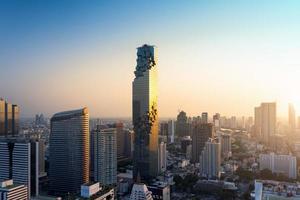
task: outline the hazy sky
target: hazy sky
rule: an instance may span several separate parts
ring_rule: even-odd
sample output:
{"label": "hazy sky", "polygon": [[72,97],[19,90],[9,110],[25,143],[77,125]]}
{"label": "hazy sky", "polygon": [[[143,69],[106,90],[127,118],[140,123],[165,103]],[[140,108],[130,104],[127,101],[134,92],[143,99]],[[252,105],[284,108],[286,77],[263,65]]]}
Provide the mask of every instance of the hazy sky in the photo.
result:
{"label": "hazy sky", "polygon": [[156,45],[158,49],[159,87],[159,111],[161,117],[175,117],[179,109],[185,110],[190,115],[199,115],[202,111],[219,112],[224,115],[253,115],[253,107],[264,101],[278,101],[279,116],[286,114],[288,101],[293,101],[300,112],[300,1],[264,0],[235,1],[193,0],[110,1],[90,1],[52,0],[28,1],[0,0],[0,96],[21,106],[22,115],[27,117],[41,112],[49,116],[56,112],[85,106],[89,107],[92,117],[131,116],[131,88],[136,62],[136,47],[146,43]]}

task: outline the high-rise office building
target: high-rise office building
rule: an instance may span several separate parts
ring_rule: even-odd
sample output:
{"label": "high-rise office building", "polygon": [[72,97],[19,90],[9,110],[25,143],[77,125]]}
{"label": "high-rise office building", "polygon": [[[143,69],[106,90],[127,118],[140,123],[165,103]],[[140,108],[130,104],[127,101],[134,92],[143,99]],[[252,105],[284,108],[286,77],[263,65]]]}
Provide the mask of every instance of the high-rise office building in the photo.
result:
{"label": "high-rise office building", "polygon": [[176,128],[176,137],[180,137],[189,136],[190,134],[189,126],[188,123],[188,119],[186,113],[183,111],[182,111],[177,115]]}
{"label": "high-rise office building", "polygon": [[221,155],[221,144],[215,140],[214,140],[210,138],[205,144],[205,146],[202,152],[201,151],[200,162],[200,173],[204,176],[208,178],[219,178],[220,176]]}
{"label": "high-rise office building", "polygon": [[50,149],[49,182],[49,191],[53,194],[78,193],[80,190],[81,185],[89,182],[89,158],[90,154],[89,122],[89,116],[87,107],[83,109],[61,112],[54,115],[51,119]]}
{"label": "high-rise office building", "polygon": [[260,139],[261,137],[261,107],[259,106],[260,107],[255,107],[254,110],[254,131],[252,135],[252,136],[258,138],[256,139]]}
{"label": "high-rise office building", "polygon": [[132,99],[134,134],[134,151],[133,164],[134,162],[133,175],[135,180],[140,173],[141,178],[147,180],[152,177],[155,177],[158,173],[158,122],[157,99],[157,76],[156,53],[154,46],[144,45],[137,49],[137,63],[135,73],[135,77],[132,85],[133,89]]}
{"label": "high-rise office building", "polygon": [[161,173],[166,171],[167,167],[167,154],[166,143],[162,142],[159,145],[159,163],[158,161],[159,167],[159,172]]}
{"label": "high-rise office building", "polygon": [[126,129],[124,131],[125,139],[124,143],[125,143],[124,147],[125,151],[124,152],[126,157],[128,158],[132,158],[133,145],[134,133],[132,130]]}
{"label": "high-rise office building", "polygon": [[16,184],[21,184],[25,185],[28,189],[28,196],[35,196],[39,195],[39,140],[33,140],[10,138],[0,139],[0,180],[6,180],[13,179]]}
{"label": "high-rise office building", "polygon": [[17,135],[19,131],[19,107],[16,105],[12,105],[12,133],[13,135]]}
{"label": "high-rise office building", "polygon": [[192,161],[193,163],[197,163],[199,162],[199,158],[204,147],[209,138],[213,137],[213,125],[210,123],[206,123],[208,124],[198,124],[194,125],[193,129],[192,140]]}
{"label": "high-rise office building", "polygon": [[262,103],[260,107],[261,111],[261,138],[264,143],[269,144],[270,142],[270,137],[274,136],[276,133],[276,103]]}
{"label": "high-rise office building", "polygon": [[203,125],[204,124],[208,123],[208,113],[206,112],[202,112],[201,117]]}
{"label": "high-rise office building", "polygon": [[4,136],[17,135],[19,130],[19,107],[16,105],[11,104],[7,102],[2,99],[0,99],[0,135]]}
{"label": "high-rise office building", "polygon": [[288,115],[289,127],[291,131],[295,130],[296,126],[296,116],[295,109],[293,105],[294,104],[289,103]]}
{"label": "high-rise office building", "polygon": [[14,180],[7,180],[0,182],[0,200],[25,200],[29,199],[28,194],[28,190],[26,186],[21,184],[16,184],[12,181]]}
{"label": "high-rise office building", "polygon": [[123,159],[125,156],[125,150],[126,152],[125,145],[125,139],[126,135],[125,134],[124,127],[123,123],[116,123],[115,126],[116,126],[116,130],[117,134],[116,133],[117,140],[116,138],[117,144],[117,152],[118,160],[121,159]]}
{"label": "high-rise office building", "polygon": [[0,136],[6,135],[5,134],[5,101],[2,99],[0,99]]}
{"label": "high-rise office building", "polygon": [[173,120],[169,120],[168,123],[168,143],[174,143],[175,135],[175,125]]}
{"label": "high-rise office building", "polygon": [[217,133],[219,142],[220,142],[221,146],[221,154],[222,158],[227,158],[231,156],[231,136],[228,134],[218,131]]}
{"label": "high-rise office building", "polygon": [[161,122],[159,125],[160,130],[159,133],[159,143],[162,142],[168,142],[169,138],[168,131],[168,123],[166,122]]}
{"label": "high-rise office building", "polygon": [[274,136],[276,133],[276,104],[275,102],[273,103],[261,103],[261,107],[255,107],[255,136],[263,142],[267,144],[271,143],[270,142],[270,137]]}
{"label": "high-rise office building", "polygon": [[103,185],[109,185],[116,184],[117,182],[117,140],[116,142],[117,136],[117,130],[114,128],[107,128],[109,129],[95,130],[97,131],[93,134],[94,140],[93,138],[94,144],[94,179],[99,182]]}
{"label": "high-rise office building", "polygon": [[46,175],[45,168],[45,153],[46,149],[45,145],[45,141],[44,139],[40,139],[38,140],[39,144],[39,176],[43,176]]}

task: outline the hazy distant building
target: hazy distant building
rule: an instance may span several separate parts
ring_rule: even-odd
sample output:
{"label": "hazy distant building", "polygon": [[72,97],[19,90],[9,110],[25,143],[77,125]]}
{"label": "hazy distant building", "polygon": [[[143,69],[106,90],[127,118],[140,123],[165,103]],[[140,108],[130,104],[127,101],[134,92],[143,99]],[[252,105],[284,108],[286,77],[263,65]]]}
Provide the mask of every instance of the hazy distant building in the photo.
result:
{"label": "hazy distant building", "polygon": [[38,125],[36,126],[41,125],[45,125],[46,123],[46,121],[43,114],[38,115],[40,114],[36,114],[35,119],[35,125]]}
{"label": "hazy distant building", "polygon": [[227,158],[231,156],[231,136],[229,134],[221,133],[219,136],[219,141],[221,145],[221,154],[222,158]]}
{"label": "hazy distant building", "polygon": [[54,115],[51,119],[50,149],[50,157],[49,180],[50,181],[49,188],[50,192],[55,194],[74,193],[80,192],[80,186],[85,183],[89,183],[89,158],[90,154],[89,121],[89,116],[87,107],[83,109],[61,112]]}
{"label": "hazy distant building", "polygon": [[194,125],[193,129],[192,138],[192,161],[193,163],[197,163],[199,162],[199,158],[204,147],[209,138],[213,137],[213,124],[209,123],[205,124],[198,124]]}
{"label": "hazy distant building", "polygon": [[262,121],[261,116],[261,107],[259,106],[260,107],[255,107],[254,110],[254,132],[252,136],[257,138],[258,140],[261,136],[261,127],[262,129],[261,125]]}
{"label": "hazy distant building", "polygon": [[134,165],[133,172],[134,179],[136,179],[138,173],[140,174],[142,179],[147,179],[154,177],[158,174],[158,121],[157,98],[157,67],[155,46],[144,45],[137,49],[137,63],[135,73],[135,77],[132,85],[133,89],[132,99],[134,134],[134,154],[133,161]]}
{"label": "hazy distant building", "polygon": [[204,124],[208,123],[208,113],[206,112],[202,112],[201,117],[203,125]]}
{"label": "hazy distant building", "polygon": [[221,114],[217,113],[213,116],[213,123],[216,130],[219,130],[221,126],[220,121],[220,115]]}
{"label": "hazy distant building", "polygon": [[230,128],[232,129],[236,129],[237,127],[237,120],[235,116],[232,116],[230,120]]}
{"label": "hazy distant building", "polygon": [[21,184],[25,185],[28,189],[27,193],[29,197],[31,196],[35,196],[39,195],[39,141],[33,140],[22,139],[10,138],[0,139],[0,180],[4,180],[13,179],[15,184]]}
{"label": "hazy distant building", "polygon": [[221,144],[215,140],[214,140],[210,138],[205,144],[205,146],[202,152],[201,151],[200,162],[200,171],[201,175],[206,177],[209,178],[219,178],[220,176],[221,156]]}
{"label": "hazy distant building", "polygon": [[290,178],[295,179],[297,178],[297,160],[295,156],[287,155],[277,155],[273,153],[269,153],[271,154],[260,154],[259,156],[259,160],[260,170],[267,169],[271,170],[274,173],[282,173],[286,175]]}
{"label": "hazy distant building", "polygon": [[289,103],[288,116],[289,127],[291,131],[295,130],[296,126],[296,116],[295,109],[293,105],[294,104]]}
{"label": "hazy distant building", "polygon": [[28,192],[28,190],[26,186],[22,184],[16,184],[12,181],[14,180],[7,180],[0,182],[0,200],[25,200],[29,199]]}
{"label": "hazy distant building", "polygon": [[176,128],[176,137],[181,137],[188,136],[190,135],[190,131],[189,127],[188,120],[186,113],[183,111],[182,111],[177,115]]}
{"label": "hazy distant building", "polygon": [[272,136],[276,134],[276,103],[262,103],[261,106],[261,131],[262,141],[268,144],[269,142],[270,136]]}
{"label": "hazy distant building", "polygon": [[158,161],[159,167],[159,173],[165,172],[167,168],[167,152],[166,145],[167,147],[166,143],[162,142],[159,145],[159,163]]}
{"label": "hazy distant building", "polygon": [[276,133],[276,103],[261,103],[261,106],[255,108],[255,136],[263,142],[267,144],[270,144],[270,137],[274,136]]}
{"label": "hazy distant building", "polygon": [[13,135],[17,135],[19,131],[19,107],[16,105],[11,104],[7,102],[2,99],[0,99],[0,136],[6,136]]}
{"label": "hazy distant building", "polygon": [[94,177],[95,181],[99,182],[103,185],[109,185],[116,184],[117,182],[117,140],[116,142],[117,136],[117,130],[114,128],[107,128],[109,129],[96,130],[96,131],[93,136],[94,138]]}

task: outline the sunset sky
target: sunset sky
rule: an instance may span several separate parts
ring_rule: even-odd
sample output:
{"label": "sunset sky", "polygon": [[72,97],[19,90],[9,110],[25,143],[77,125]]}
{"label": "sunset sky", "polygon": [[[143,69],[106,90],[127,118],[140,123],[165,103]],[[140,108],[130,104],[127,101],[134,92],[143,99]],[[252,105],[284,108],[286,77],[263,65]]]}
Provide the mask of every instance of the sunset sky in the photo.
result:
{"label": "sunset sky", "polygon": [[89,1],[53,0],[30,1],[0,0],[0,96],[13,103],[20,105],[22,117],[30,117],[37,113],[43,113],[50,118],[55,112],[88,106],[92,117],[131,117],[131,93],[136,61],[136,47],[146,44],[156,45],[158,50],[159,94],[159,116],[164,117],[176,117],[178,110],[184,110],[190,115],[198,115],[205,110],[211,115],[216,112],[226,115],[247,116],[253,115],[254,107],[265,101],[278,101],[278,116],[286,116],[289,102],[293,102],[300,116],[300,1],[265,0],[233,1],[216,0],[114,1]]}

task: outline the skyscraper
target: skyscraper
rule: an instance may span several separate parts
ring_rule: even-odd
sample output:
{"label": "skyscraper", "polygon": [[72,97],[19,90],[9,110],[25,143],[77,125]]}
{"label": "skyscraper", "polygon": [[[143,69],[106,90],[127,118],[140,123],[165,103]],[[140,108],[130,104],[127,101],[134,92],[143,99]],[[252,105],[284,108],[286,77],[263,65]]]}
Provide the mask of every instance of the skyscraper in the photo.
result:
{"label": "skyscraper", "polygon": [[261,106],[261,131],[262,141],[269,145],[270,142],[270,137],[275,135],[276,133],[276,103],[262,103]]}
{"label": "skyscraper", "polygon": [[221,144],[218,142],[210,138],[205,144],[205,146],[202,152],[201,151],[200,162],[200,171],[202,175],[207,177],[208,178],[219,178],[220,176],[221,155]]}
{"label": "skyscraper", "polygon": [[180,137],[189,136],[190,134],[189,126],[188,123],[188,119],[186,113],[183,111],[182,111],[177,115],[176,128],[176,137]]}
{"label": "skyscraper", "polygon": [[222,158],[227,158],[231,156],[231,138],[230,134],[227,134],[219,131],[217,134],[218,134],[218,138],[219,142],[221,145],[221,154]]}
{"label": "skyscraper", "polygon": [[13,135],[17,135],[19,131],[19,107],[16,105],[12,105],[12,133]]}
{"label": "skyscraper", "polygon": [[158,171],[158,122],[157,99],[157,76],[156,53],[154,46],[145,45],[137,49],[137,64],[135,72],[135,77],[132,85],[133,87],[132,101],[133,115],[133,122],[135,135],[134,142],[134,163],[133,176],[135,180],[139,172],[141,178],[146,180],[157,175]]}
{"label": "skyscraper", "polygon": [[117,136],[117,130],[114,128],[107,128],[109,129],[96,130],[93,135],[94,139],[93,138],[94,144],[94,179],[104,185],[109,185],[116,184],[117,182],[117,140],[116,142]]}
{"label": "skyscraper", "polygon": [[260,107],[255,107],[254,110],[254,117],[255,115],[254,119],[255,117],[254,121],[255,119],[254,126],[254,133],[251,135],[254,137],[256,137],[256,139],[260,139],[261,137],[261,107],[259,106]]}
{"label": "skyscraper", "polygon": [[289,103],[288,115],[289,127],[291,131],[295,130],[296,126],[296,115],[294,107],[292,103]]}
{"label": "skyscraper", "polygon": [[167,156],[166,143],[162,142],[159,145],[159,172],[161,173],[165,171],[166,171],[167,167]]}
{"label": "skyscraper", "polygon": [[35,196],[39,195],[39,141],[35,140],[20,139],[12,138],[4,138],[6,139],[1,139],[0,144],[0,180],[4,180],[13,179],[16,184],[24,184],[28,189],[28,196]]}
{"label": "skyscraper", "polygon": [[5,136],[14,135],[18,134],[19,128],[19,107],[16,105],[11,104],[7,102],[2,99],[0,99],[0,136]]}
{"label": "skyscraper", "polygon": [[126,136],[124,132],[124,127],[123,123],[117,123],[116,126],[117,135],[116,138],[117,136],[116,142],[117,140],[117,153],[118,159],[123,159],[125,156],[125,136]]}
{"label": "skyscraper", "polygon": [[169,120],[168,123],[168,143],[174,143],[175,131],[174,121],[173,120]]}
{"label": "skyscraper", "polygon": [[5,101],[2,99],[0,99],[0,136],[6,135],[5,134]]}
{"label": "skyscraper", "polygon": [[77,110],[62,112],[55,114],[51,119],[50,149],[49,181],[50,181],[49,189],[51,193],[56,194],[75,193],[79,192],[82,184],[89,182],[89,141],[89,116],[87,108]]}
{"label": "skyscraper", "polygon": [[193,129],[192,140],[192,161],[193,163],[197,163],[199,162],[199,158],[204,147],[209,138],[213,137],[213,125],[209,123],[205,124],[198,124],[194,125]]}
{"label": "skyscraper", "polygon": [[255,107],[255,135],[263,142],[267,144],[271,143],[270,142],[270,137],[274,136],[276,133],[276,125],[277,121],[276,114],[276,103],[274,102],[272,103],[261,103],[261,107]]}

